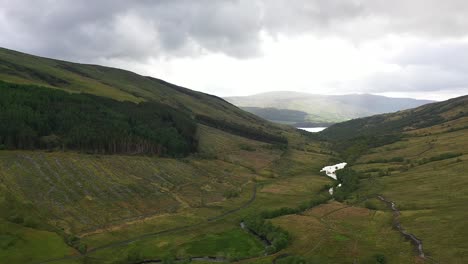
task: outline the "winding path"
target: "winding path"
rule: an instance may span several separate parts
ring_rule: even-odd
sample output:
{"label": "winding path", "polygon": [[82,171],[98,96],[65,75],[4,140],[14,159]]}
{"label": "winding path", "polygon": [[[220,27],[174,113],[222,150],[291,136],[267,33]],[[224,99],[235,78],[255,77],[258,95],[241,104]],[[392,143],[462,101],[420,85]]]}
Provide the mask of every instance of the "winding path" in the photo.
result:
{"label": "winding path", "polygon": [[259,184],[254,184],[252,196],[251,197],[246,203],[239,207],[228,211],[217,216],[209,218],[207,218],[207,221],[210,222],[218,220],[223,218],[228,215],[235,213],[249,206],[254,202],[256,198],[257,186]]}
{"label": "winding path", "polygon": [[[233,214],[251,205],[255,201],[258,183],[253,185],[253,192],[251,198],[245,203],[241,206],[237,208],[228,211],[217,216],[211,217],[206,219],[206,222],[201,222],[196,224],[173,228],[156,232],[149,233],[125,240],[108,244],[88,250],[85,254],[67,256],[60,258],[51,259],[40,262],[37,264],[42,264],[65,260],[76,259],[83,257],[91,253],[102,250],[125,245],[150,237],[161,235],[173,232],[186,230],[195,227],[199,226],[207,222],[211,222],[219,220],[224,218],[229,215]],[[190,259],[195,261],[199,260],[200,262],[203,258],[203,261],[218,262],[225,262],[225,259],[218,259],[214,257],[194,257]],[[140,262],[143,263],[158,263],[159,260],[147,260],[150,262]]]}
{"label": "winding path", "polygon": [[[192,257],[184,259],[175,259],[174,262],[183,262],[189,260],[190,262],[195,261],[211,262],[216,263],[223,263],[228,262],[228,260],[224,258],[214,257],[210,256],[206,256],[204,257]],[[137,262],[133,263],[136,264],[145,264],[158,263],[162,263],[165,261],[161,259],[147,259],[149,260],[144,260]]]}
{"label": "winding path", "polygon": [[422,240],[418,239],[415,235],[407,232],[402,226],[400,222],[399,218],[401,214],[399,210],[396,208],[396,204],[380,195],[376,196],[383,202],[387,204],[387,205],[393,212],[393,224],[396,229],[407,239],[414,245],[419,257],[426,259],[426,257],[423,250],[423,245]]}

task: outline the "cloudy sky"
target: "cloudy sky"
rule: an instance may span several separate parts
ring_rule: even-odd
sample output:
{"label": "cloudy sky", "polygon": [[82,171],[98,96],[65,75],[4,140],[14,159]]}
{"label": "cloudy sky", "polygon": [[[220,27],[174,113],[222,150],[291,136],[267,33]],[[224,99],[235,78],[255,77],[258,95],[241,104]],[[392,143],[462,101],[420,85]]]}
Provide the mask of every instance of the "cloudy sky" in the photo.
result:
{"label": "cloudy sky", "polygon": [[128,69],[144,75],[150,75],[190,88],[222,96],[255,94],[260,92],[292,90],[320,94],[369,93],[441,100],[468,93],[468,1],[464,0],[207,0],[40,0],[0,0],[0,46],[43,56],[86,63],[95,63]]}

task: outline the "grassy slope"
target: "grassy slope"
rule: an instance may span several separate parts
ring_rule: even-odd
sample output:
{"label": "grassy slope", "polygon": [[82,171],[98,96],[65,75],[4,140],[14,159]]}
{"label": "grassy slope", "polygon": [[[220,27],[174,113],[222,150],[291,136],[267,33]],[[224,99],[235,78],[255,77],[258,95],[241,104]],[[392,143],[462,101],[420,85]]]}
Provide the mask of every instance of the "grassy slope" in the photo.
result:
{"label": "grassy slope", "polygon": [[[402,213],[401,222],[406,229],[422,240],[425,252],[431,259],[441,263],[465,263],[468,258],[468,244],[466,240],[468,234],[464,224],[468,216],[468,212],[465,208],[468,201],[468,193],[464,187],[468,182],[468,177],[466,173],[468,166],[468,117],[465,116],[468,111],[468,97],[461,97],[447,101],[393,114],[362,119],[336,125],[324,132],[327,136],[336,135],[342,138],[346,135],[366,135],[374,133],[403,133],[403,138],[395,143],[371,149],[357,160],[353,168],[359,171],[367,178],[362,181],[363,187],[358,193],[361,197],[381,194],[395,202]],[[403,162],[389,162],[393,158],[403,158]],[[446,154],[455,154],[459,157],[451,157]]]}

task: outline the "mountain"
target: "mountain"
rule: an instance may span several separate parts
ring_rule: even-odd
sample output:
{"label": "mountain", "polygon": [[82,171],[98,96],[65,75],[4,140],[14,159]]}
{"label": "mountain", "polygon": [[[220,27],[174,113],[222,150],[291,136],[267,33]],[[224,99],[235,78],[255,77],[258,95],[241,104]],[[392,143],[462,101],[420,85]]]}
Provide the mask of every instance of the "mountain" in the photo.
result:
{"label": "mountain", "polygon": [[[432,102],[428,100],[419,100],[407,98],[395,98],[366,94],[332,95],[318,95],[286,91],[284,92],[270,92],[250,96],[230,97],[224,98],[228,101],[250,112],[272,121],[291,124],[309,122],[339,122],[351,119],[378,114],[398,111],[415,107]],[[292,116],[286,110],[301,111]],[[274,108],[275,113],[270,112]],[[258,111],[263,108],[264,110]]]}

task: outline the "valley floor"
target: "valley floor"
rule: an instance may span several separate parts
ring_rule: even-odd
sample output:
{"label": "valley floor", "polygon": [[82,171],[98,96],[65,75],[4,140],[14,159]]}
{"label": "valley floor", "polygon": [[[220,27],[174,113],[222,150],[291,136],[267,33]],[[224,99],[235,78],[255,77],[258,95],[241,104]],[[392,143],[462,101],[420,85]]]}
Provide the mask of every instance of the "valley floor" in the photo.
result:
{"label": "valley floor", "polygon": [[[269,220],[275,226],[281,227],[291,235],[290,244],[279,252],[265,256],[265,245],[255,236],[240,227],[240,222],[249,215],[257,215],[264,211],[286,207],[295,209],[304,202],[327,192],[331,179],[319,173],[320,168],[331,163],[331,154],[325,145],[312,141],[299,148],[280,150],[266,144],[244,139],[221,140],[222,132],[202,126],[201,133],[207,136],[201,138],[204,156],[177,160],[146,157],[122,156],[101,156],[62,152],[0,151],[1,206],[0,237],[0,263],[138,263],[143,259],[163,260],[170,264],[170,258],[181,259],[207,256],[236,263],[286,263],[292,256],[299,256],[309,263],[374,263],[383,256],[385,263],[423,263],[423,259],[418,258],[413,246],[392,227],[392,212],[376,198],[379,193],[395,202],[402,214],[400,218],[402,225],[423,241],[428,263],[461,263],[467,258],[466,235],[466,202],[468,195],[464,187],[468,178],[464,177],[467,164],[464,131],[421,137],[415,137],[376,149],[359,159],[353,168],[362,174],[361,188],[344,204],[333,200],[298,213],[279,216]],[[462,153],[456,157],[431,161],[432,157],[448,152]],[[389,160],[398,156],[408,157],[402,162],[374,162],[377,158]],[[76,241],[66,237],[69,233],[76,235]],[[193,259],[198,263],[212,263],[199,259]],[[211,144],[202,143],[207,139]]]}

